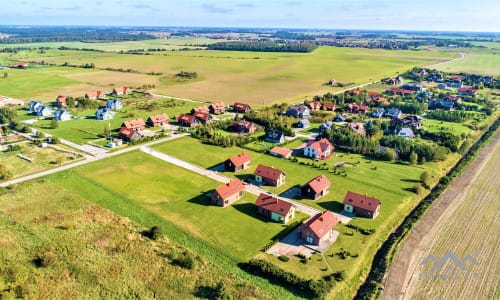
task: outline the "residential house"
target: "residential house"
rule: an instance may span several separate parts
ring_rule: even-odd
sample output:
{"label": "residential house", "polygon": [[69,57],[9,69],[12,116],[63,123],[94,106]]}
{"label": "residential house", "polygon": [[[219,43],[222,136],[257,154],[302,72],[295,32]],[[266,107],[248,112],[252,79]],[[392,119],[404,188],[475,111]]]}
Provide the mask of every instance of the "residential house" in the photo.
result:
{"label": "residential house", "polygon": [[119,110],[123,108],[123,103],[121,99],[117,98],[116,99],[112,99],[107,101],[106,103],[106,107],[111,110]]}
{"label": "residential house", "polygon": [[402,87],[404,90],[419,91],[423,90],[422,89],[422,85],[421,84],[413,83],[405,83],[407,84],[403,84]]}
{"label": "residential house", "polygon": [[445,83],[441,83],[436,86],[440,89],[447,89],[448,87]]}
{"label": "residential house", "polygon": [[281,147],[273,147],[270,151],[269,149],[269,154],[273,155],[274,156],[283,158],[287,159],[290,158],[293,152],[293,151],[287,148]]}
{"label": "residential house", "polygon": [[428,108],[429,110],[442,109],[451,111],[454,110],[455,102],[450,100],[433,100],[428,102]]}
{"label": "residential house", "polygon": [[399,130],[398,135],[400,137],[405,137],[407,139],[412,139],[416,136],[415,135],[412,129],[408,127],[404,127]]}
{"label": "residential house", "polygon": [[306,105],[311,109],[309,110],[316,111],[317,111],[321,109],[321,105],[322,106],[320,102],[316,101],[311,101],[313,102],[310,102]]}
{"label": "residential house", "polygon": [[345,121],[345,117],[339,114],[340,115],[336,115],[333,119],[333,122],[338,123],[344,122]]}
{"label": "residential house", "polygon": [[368,92],[367,96],[369,100],[375,100],[379,98],[381,96],[379,92]]}
{"label": "residential house", "polygon": [[[421,127],[422,123],[422,118],[418,116],[412,115],[408,116],[396,121],[398,122],[404,127],[410,127],[414,129],[418,129]],[[397,119],[392,119],[395,120]]]}
{"label": "residential house", "polygon": [[228,159],[224,162],[224,166],[226,170],[230,171],[235,172],[242,170],[243,170],[249,167],[251,161],[251,157],[250,156],[247,152],[243,152],[243,153],[238,154]]}
{"label": "residential house", "polygon": [[476,96],[477,92],[477,89],[471,88],[466,88],[462,87],[464,88],[458,88],[457,93],[458,91],[458,95],[468,96],[472,96],[472,97]]}
{"label": "residential house", "polygon": [[301,120],[297,123],[297,127],[300,128],[306,128],[310,127],[310,121],[307,119],[303,119]]}
{"label": "residential house", "polygon": [[114,112],[107,108],[100,108],[96,111],[95,115],[97,120],[109,120],[113,119],[114,113]]}
{"label": "residential house", "polygon": [[11,65],[11,68],[18,69],[27,69],[29,68],[29,64],[25,62],[21,62],[21,63]]}
{"label": "residential house", "polygon": [[324,133],[328,131],[327,130],[331,129],[333,127],[333,123],[330,121],[329,121],[322,123],[319,127],[319,131],[320,133]]}
{"label": "residential house", "polygon": [[457,88],[462,88],[463,86],[463,79],[465,79],[461,76],[460,76],[456,75],[458,76],[453,76],[451,77],[445,82],[448,87]]}
{"label": "residential house", "polygon": [[343,201],[344,206],[344,210],[347,212],[356,214],[358,216],[370,218],[375,219],[379,213],[381,204],[381,202],[374,198],[368,197],[367,195],[363,195],[348,191]]}
{"label": "residential house", "polygon": [[224,207],[228,206],[232,204],[238,200],[243,196],[243,192],[245,188],[243,182],[238,179],[228,181],[230,182],[221,186],[220,186],[214,190],[211,194],[211,200],[212,204]]}
{"label": "residential house", "polygon": [[258,213],[274,221],[279,223],[286,224],[290,221],[295,217],[295,207],[289,202],[285,201],[273,196],[267,194],[261,193],[257,199],[255,203],[256,208]]}
{"label": "residential house", "polygon": [[372,100],[374,101],[376,107],[384,105],[382,106],[388,105],[390,104],[387,98],[383,97],[379,97],[378,99]]}
{"label": "residential house", "polygon": [[330,103],[326,102],[324,103],[323,104],[323,110],[330,111],[335,111],[336,107],[337,106],[333,103]]}
{"label": "residential house", "polygon": [[309,141],[306,143],[306,147],[304,149],[304,156],[309,157],[315,159],[326,159],[330,157],[333,153],[334,147],[332,143],[328,140],[325,138],[323,138],[318,141]]}
{"label": "residential house", "polygon": [[39,107],[43,106],[42,102],[40,101],[30,101],[28,105],[29,110],[31,113],[35,113],[35,115]]}
{"label": "residential house", "polygon": [[372,113],[372,117],[377,118],[382,118],[385,113],[385,109],[383,108],[379,108],[374,112]]}
{"label": "residential house", "polygon": [[48,106],[39,106],[36,112],[37,116],[42,117],[46,117],[51,116],[54,112],[52,108]]}
{"label": "residential house", "polygon": [[256,169],[253,174],[255,175],[255,180],[257,183],[264,184],[277,187],[280,186],[285,183],[286,174],[282,171],[281,170],[266,166],[262,165],[258,165]]}
{"label": "residential house", "polygon": [[388,108],[385,113],[385,117],[391,118],[396,118],[396,119],[401,117],[402,113],[400,109],[396,108]]}
{"label": "residential house", "polygon": [[216,103],[212,103],[209,107],[209,112],[213,114],[224,114],[226,110],[226,105],[223,103],[225,102],[218,102]]}
{"label": "residential house", "polygon": [[368,111],[368,106],[361,104],[351,103],[347,105],[347,110],[349,113],[356,114],[361,114],[366,113],[367,109]]}
{"label": "residential house", "polygon": [[272,143],[282,143],[285,141],[285,137],[284,132],[278,129],[276,129],[268,128],[267,130],[266,128],[266,132],[265,136],[264,141]]}
{"label": "residential house", "polygon": [[234,129],[237,133],[242,134],[252,134],[256,131],[257,127],[258,126],[254,123],[249,121],[243,120],[245,119],[239,119],[233,126]]}
{"label": "residential house", "polygon": [[355,133],[359,135],[364,136],[366,135],[366,130],[365,132],[364,124],[363,124],[359,122],[352,122],[348,124],[348,128]]}
{"label": "residential house", "polygon": [[56,99],[56,106],[60,108],[65,107],[67,106],[66,97],[67,96],[59,95]]}
{"label": "residential house", "polygon": [[199,126],[201,123],[195,116],[182,114],[177,116],[177,120],[180,126],[191,127]]}
{"label": "residential house", "polygon": [[115,87],[112,92],[113,95],[115,96],[119,96],[129,94],[131,91],[131,89],[127,87],[123,86],[119,86],[121,87]]}
{"label": "residential house", "polygon": [[95,91],[88,92],[85,94],[85,98],[92,100],[95,100],[100,99],[100,98],[105,96],[105,93],[99,90],[97,90]]}
{"label": "residential house", "polygon": [[66,121],[71,119],[71,115],[68,110],[56,110],[54,114],[54,117],[56,121]]}
{"label": "residential house", "polygon": [[168,115],[165,113],[156,115],[152,116],[149,116],[146,122],[147,125],[151,127],[160,127],[168,124],[169,122]]}
{"label": "residential house", "polygon": [[125,141],[129,142],[133,140],[137,140],[141,138],[142,136],[137,130],[130,128],[123,127],[119,130],[118,135],[123,141]]}
{"label": "residential house", "polygon": [[146,126],[144,120],[139,118],[134,120],[126,121],[123,123],[122,123],[121,127],[124,127],[129,129],[133,129],[137,131],[144,130]]}
{"label": "residential house", "polygon": [[301,187],[301,195],[304,197],[309,198],[313,200],[316,200],[321,197],[326,195],[328,192],[328,190],[331,185],[331,183],[328,178],[324,175],[321,175],[313,179]]}
{"label": "residential house", "polygon": [[206,106],[201,106],[195,107],[191,110],[191,114],[194,115],[196,113],[204,113],[209,114],[210,112],[210,111],[209,107],[205,105]]}
{"label": "residential house", "polygon": [[330,211],[326,210],[325,212],[319,213],[310,219],[299,227],[300,238],[308,244],[320,246],[319,245],[329,240],[336,238],[336,236],[333,229],[339,222],[338,218]]}
{"label": "residential house", "polygon": [[209,113],[197,112],[192,115],[197,118],[202,124],[207,125],[205,124],[210,124],[212,121],[212,117]]}
{"label": "residential house", "polygon": [[309,118],[310,116],[310,111],[308,107],[304,105],[299,105],[301,106],[293,106],[288,109],[286,113],[287,116],[298,118]]}
{"label": "residential house", "polygon": [[244,103],[240,103],[236,102],[233,105],[233,111],[237,113],[245,113],[250,111],[251,109],[250,105]]}
{"label": "residential house", "polygon": [[460,103],[462,101],[461,97],[452,95],[447,94],[449,95],[445,95],[442,99],[443,100],[452,101],[456,103]]}

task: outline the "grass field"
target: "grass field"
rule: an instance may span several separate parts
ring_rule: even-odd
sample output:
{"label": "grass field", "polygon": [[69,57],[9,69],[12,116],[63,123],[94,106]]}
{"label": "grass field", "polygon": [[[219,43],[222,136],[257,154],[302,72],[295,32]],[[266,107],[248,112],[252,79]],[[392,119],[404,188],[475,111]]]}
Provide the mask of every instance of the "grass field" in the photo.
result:
{"label": "grass field", "polygon": [[[282,101],[294,101],[338,89],[322,85],[333,77],[339,82],[359,84],[394,75],[397,72],[402,72],[416,65],[422,66],[444,61],[456,57],[457,53],[450,53],[426,51],[394,51],[321,47],[311,53],[273,53],[214,51],[184,51],[161,53],[153,55],[126,55],[110,53],[104,53],[65,51],[45,57],[39,57],[35,60],[59,64],[66,62],[78,65],[92,62],[99,68],[130,68],[144,73],[153,72],[163,72],[162,76],[150,76],[151,80],[156,80],[156,92],[168,95],[210,101],[222,100],[227,102],[242,101],[257,105],[267,104]],[[170,80],[159,80],[164,76],[171,76],[182,70],[198,72],[200,78],[191,82],[177,83]],[[116,77],[117,82],[120,78],[120,73]]]}
{"label": "grass field", "polygon": [[[162,299],[181,299],[212,298],[217,284],[223,282],[228,292],[236,299],[272,299],[268,292],[234,275],[231,271],[215,265],[203,258],[197,257],[197,268],[190,270],[176,266],[169,257],[183,253],[186,249],[168,239],[162,239],[155,241],[148,240],[140,234],[145,228],[126,218],[120,217],[92,203],[103,193],[99,190],[92,196],[84,196],[61,183],[72,179],[70,174],[49,180],[41,180],[21,185],[0,197],[0,298],[5,299],[27,298],[32,299],[121,299],[138,298],[149,299],[158,298],[160,294]],[[34,260],[45,253],[52,253],[55,258],[53,264],[46,267],[37,267]],[[108,201],[121,201],[117,197]]]}
{"label": "grass field", "polygon": [[460,49],[459,51],[464,53],[465,57],[462,59],[455,60],[445,63],[440,64],[435,66],[436,69],[448,72],[464,72],[478,74],[482,74],[496,76],[500,76],[500,55],[497,50],[487,49],[489,50]]}

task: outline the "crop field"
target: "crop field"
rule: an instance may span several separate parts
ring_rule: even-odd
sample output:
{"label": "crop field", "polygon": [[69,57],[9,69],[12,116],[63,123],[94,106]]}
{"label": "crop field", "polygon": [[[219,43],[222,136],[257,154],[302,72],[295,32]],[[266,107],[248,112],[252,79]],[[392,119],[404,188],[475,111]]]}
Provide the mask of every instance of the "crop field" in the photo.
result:
{"label": "crop field", "polygon": [[435,66],[436,69],[448,72],[464,72],[478,74],[482,74],[496,76],[500,76],[500,55],[497,50],[487,49],[489,50],[482,50],[460,49],[459,51],[465,54],[464,59],[459,59],[448,62],[443,63]]}
{"label": "crop field", "polygon": [[[75,191],[74,185],[63,184],[74,177],[67,173],[66,175],[47,180],[43,179],[20,185],[0,197],[0,298],[5,299],[16,299],[21,297],[33,299],[75,299],[88,298],[97,299],[154,298],[159,295],[171,299],[212,298],[217,284],[224,283],[226,290],[238,299],[272,299],[267,289],[259,288],[245,280],[235,277],[231,271],[215,265],[201,256],[196,258],[196,267],[192,269],[184,268],[175,264],[174,258],[187,250],[169,239],[149,240],[141,235],[145,227],[100,207],[92,202],[103,193],[97,188],[93,195],[82,195]],[[44,260],[45,264],[40,266],[39,257],[53,258]],[[118,197],[107,201],[121,201]]]}
{"label": "crop field", "polygon": [[[143,55],[66,51],[44,57],[38,57],[34,60],[60,65],[66,62],[77,65],[88,63],[94,63],[97,69],[114,68],[132,69],[145,74],[151,72],[161,72],[161,76],[150,76],[157,81],[154,91],[167,95],[207,101],[223,100],[229,103],[236,101],[244,101],[258,106],[283,101],[296,101],[319,94],[342,89],[325,86],[324,83],[333,78],[346,84],[360,84],[390,76],[417,65],[423,66],[445,61],[457,56],[457,54],[431,51],[396,51],[321,47],[311,53],[277,53],[214,51],[181,51]],[[193,81],[177,82],[168,79],[182,70],[196,72],[200,76]]]}

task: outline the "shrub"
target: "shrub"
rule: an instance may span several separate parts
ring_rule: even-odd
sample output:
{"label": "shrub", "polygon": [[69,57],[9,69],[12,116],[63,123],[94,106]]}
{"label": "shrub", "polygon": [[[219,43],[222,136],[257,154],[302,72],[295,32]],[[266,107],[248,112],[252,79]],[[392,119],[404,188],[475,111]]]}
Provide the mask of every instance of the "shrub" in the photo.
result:
{"label": "shrub", "polygon": [[34,264],[38,267],[42,267],[45,268],[50,266],[54,264],[56,260],[56,258],[55,254],[51,251],[46,251],[40,256],[39,256],[33,260]]}
{"label": "shrub", "polygon": [[185,252],[177,256],[172,259],[171,263],[180,267],[191,270],[195,269],[197,266],[197,261],[195,257],[191,254],[187,252]]}
{"label": "shrub", "polygon": [[291,259],[287,256],[285,255],[281,255],[277,258],[280,260],[284,262],[287,262]]}
{"label": "shrub", "polygon": [[148,230],[143,231],[142,234],[144,236],[148,237],[149,239],[156,240],[161,236],[161,231],[159,226],[158,225],[154,225]]}

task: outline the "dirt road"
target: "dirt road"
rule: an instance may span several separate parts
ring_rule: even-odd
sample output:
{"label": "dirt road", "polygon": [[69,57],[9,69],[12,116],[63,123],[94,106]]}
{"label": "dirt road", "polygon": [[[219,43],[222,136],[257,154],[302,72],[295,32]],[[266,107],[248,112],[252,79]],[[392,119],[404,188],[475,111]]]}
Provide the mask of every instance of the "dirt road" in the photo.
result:
{"label": "dirt road", "polygon": [[[498,255],[500,244],[498,233],[500,221],[498,217],[498,186],[500,186],[500,130],[492,138],[490,143],[482,149],[476,160],[472,162],[463,174],[454,180],[447,190],[436,200],[421,220],[417,223],[398,253],[383,282],[384,290],[381,298],[386,300],[401,299],[443,299],[452,297],[448,299],[478,299],[480,293],[488,293],[485,287],[495,290],[499,278],[498,269],[500,262]],[[446,250],[455,253],[461,260],[465,253],[477,256],[480,268],[477,281],[442,280],[438,281],[422,280],[422,262],[427,255],[431,254],[439,258]]]}

